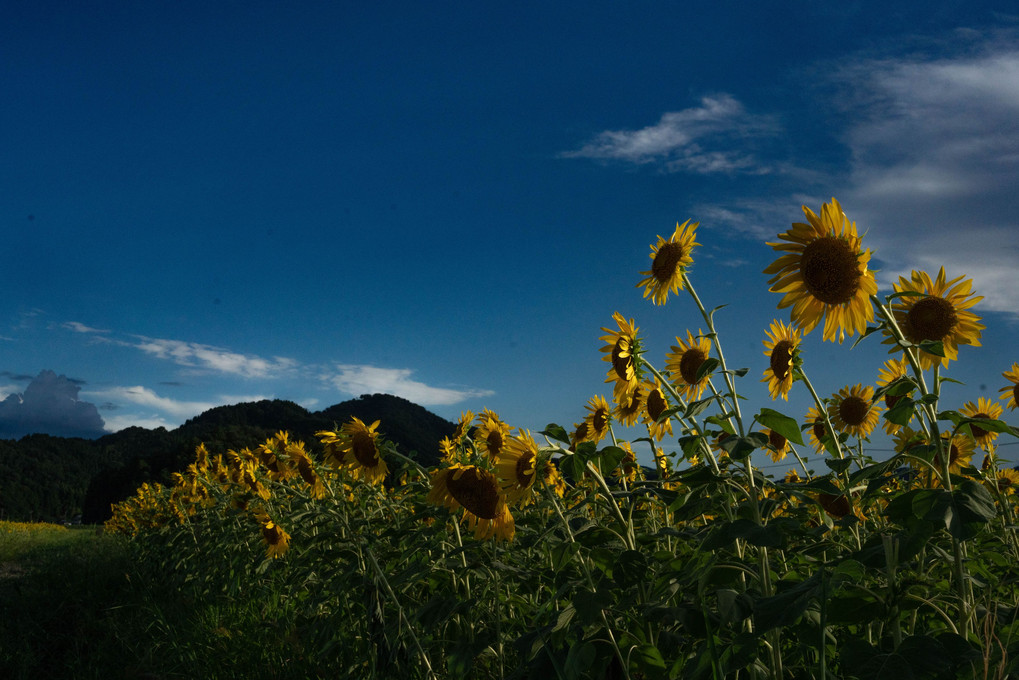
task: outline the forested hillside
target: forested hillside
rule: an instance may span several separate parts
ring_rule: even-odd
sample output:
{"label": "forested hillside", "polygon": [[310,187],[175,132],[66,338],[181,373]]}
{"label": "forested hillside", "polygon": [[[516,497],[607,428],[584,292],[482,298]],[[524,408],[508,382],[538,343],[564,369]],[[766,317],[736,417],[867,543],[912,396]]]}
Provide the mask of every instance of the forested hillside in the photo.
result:
{"label": "forested hillside", "polygon": [[380,432],[403,452],[413,453],[426,466],[437,461],[438,441],[454,432],[452,423],[403,398],[375,393],[337,404],[319,412],[310,412],[294,402],[270,400],[213,408],[172,430],[134,427],[93,440],[32,434],[19,440],[0,440],[0,518],[20,521],[37,520],[63,522],[82,514],[85,523],[102,522],[108,517],[110,504],[130,496],[145,481],[166,481],[172,472],[183,470],[193,459],[196,446],[203,442],[212,453],[255,446],[282,429],[288,431],[292,438],[304,441],[312,452],[320,450],[315,431],[334,429],[355,415],[370,424],[381,419]]}

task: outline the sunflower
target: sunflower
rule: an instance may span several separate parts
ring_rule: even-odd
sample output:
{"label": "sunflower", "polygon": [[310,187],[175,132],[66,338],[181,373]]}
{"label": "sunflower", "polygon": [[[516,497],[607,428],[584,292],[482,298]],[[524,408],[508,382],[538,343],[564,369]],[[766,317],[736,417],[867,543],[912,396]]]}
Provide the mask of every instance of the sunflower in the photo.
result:
{"label": "sunflower", "polygon": [[637,462],[635,453],[629,441],[620,441],[619,446],[624,452],[624,456],[613,472],[614,476],[620,479],[624,479],[631,483],[637,480],[640,467]]}
{"label": "sunflower", "polygon": [[616,420],[626,427],[630,427],[634,426],[640,417],[643,403],[643,386],[637,384],[633,390],[614,395],[616,404],[614,412]]}
{"label": "sunflower", "polygon": [[[886,360],[882,369],[879,369],[879,377],[876,383],[878,387],[883,387],[907,375],[909,362],[903,357]],[[883,398],[885,407],[890,410],[906,395],[891,395],[886,393]],[[903,427],[886,419],[883,425],[884,430],[888,435],[893,435]]]}
{"label": "sunflower", "polygon": [[823,415],[816,406],[811,406],[806,415],[806,421],[809,426],[807,430],[809,440],[814,447],[817,453],[822,453],[826,450],[823,441],[827,433],[826,423]]}
{"label": "sunflower", "polygon": [[770,429],[765,429],[765,433],[768,438],[768,442],[769,454],[774,462],[778,463],[785,459],[790,450],[790,445],[786,437]]}
{"label": "sunflower", "polygon": [[778,235],[785,242],[769,243],[774,249],[786,252],[764,270],[764,274],[772,274],[770,291],[784,294],[778,308],[792,307],[791,318],[796,327],[808,333],[816,327],[824,316],[823,339],[843,341],[847,331],[850,336],[863,331],[874,316],[870,296],[877,293],[876,279],[867,266],[871,256],[870,250],[864,250],[854,222],[848,220],[837,200],[833,198],[831,203],[822,205],[820,217],[803,205],[808,223],[794,223],[789,231]]}
{"label": "sunflower", "polygon": [[841,432],[848,433],[860,439],[868,437],[878,423],[881,407],[873,403],[874,387],[858,384],[853,387],[845,387],[837,393],[833,394],[828,406],[828,414],[834,428]]}
{"label": "sunflower", "polygon": [[670,406],[660,383],[656,378],[653,383],[644,383],[643,393],[646,395],[643,404],[643,419],[652,437],[659,442],[666,434],[672,435],[672,427],[671,418],[666,418],[659,422],[658,420]]}
{"label": "sunflower", "polygon": [[1011,410],[1015,410],[1019,404],[1019,363],[1013,363],[1012,368],[1001,375],[1006,379],[1009,380],[1012,384],[1000,390],[1001,395],[999,398],[1007,401],[1006,406]]}
{"label": "sunflower", "polygon": [[1010,468],[998,470],[997,474],[992,483],[996,485],[999,492],[1006,495],[1015,494],[1018,486],[1019,488],[1019,471]]}
{"label": "sunflower", "polygon": [[676,336],[677,345],[672,345],[670,352],[666,354],[666,367],[670,372],[673,383],[686,399],[690,401],[698,399],[707,385],[708,375],[703,376],[698,380],[697,376],[698,370],[708,357],[711,347],[709,338],[705,337],[699,329],[697,339],[687,330],[687,342]]}
{"label": "sunflower", "polygon": [[290,462],[296,469],[297,473],[308,486],[312,497],[316,499],[320,499],[324,498],[326,490],[324,485],[320,477],[315,468],[313,461],[304,449],[303,443],[298,442],[299,446],[293,446],[288,449],[290,453]]}
{"label": "sunflower", "polygon": [[501,453],[506,442],[510,435],[511,427],[500,419],[493,411],[486,409],[478,416],[479,423],[474,433],[474,438],[479,450],[487,454],[490,460],[495,461]]}
{"label": "sunflower", "polygon": [[[998,420],[1003,413],[1002,407],[998,404],[985,397],[979,397],[977,403],[967,402],[960,411],[967,418]],[[976,444],[986,449],[992,444],[997,437],[999,433],[986,430],[971,422],[970,429]]]}
{"label": "sunflower", "polygon": [[476,539],[497,538],[511,541],[515,532],[514,522],[504,498],[500,492],[499,481],[493,473],[478,467],[455,465],[432,472],[430,491],[426,499],[430,503],[446,507],[454,511],[462,508],[469,527],[473,528]]}
{"label": "sunflower", "polygon": [[585,408],[588,410],[588,414],[584,419],[589,437],[596,443],[600,441],[608,434],[611,421],[611,411],[604,397],[597,395],[589,400]]}
{"label": "sunflower", "polygon": [[769,368],[765,369],[762,382],[768,382],[769,394],[773,400],[781,396],[786,402],[794,380],[793,369],[798,357],[801,338],[800,332],[792,326],[788,326],[780,321],[776,320],[771,323],[770,331],[766,331],[768,339],[763,342],[766,348],[764,354],[769,357]]}
{"label": "sunflower", "polygon": [[[949,457],[949,472],[954,473],[959,473],[963,467],[969,465],[974,452],[974,439],[958,432],[953,438],[947,431],[941,434],[943,446],[948,449]],[[928,439],[923,433],[915,431],[908,427],[905,427],[895,434],[895,450],[899,453],[908,453],[912,448],[928,445]],[[941,467],[940,457],[936,452],[931,462],[940,473]]]}
{"label": "sunflower", "polygon": [[325,447],[327,461],[338,467],[348,467],[353,477],[358,479],[362,478],[373,484],[380,484],[388,473],[388,467],[380,455],[377,429],[381,421],[377,420],[370,426],[366,426],[358,417],[352,417],[350,422],[343,424],[339,432],[323,431],[316,433]]}
{"label": "sunflower", "polygon": [[452,437],[452,441],[458,441],[468,434],[469,428],[475,417],[474,413],[468,410],[461,413],[460,417]]}
{"label": "sunflower", "polygon": [[798,473],[795,469],[790,469],[786,474],[783,479],[783,483],[790,484],[794,484],[799,483],[801,479]]}
{"label": "sunflower", "polygon": [[[922,294],[905,296],[894,300],[892,310],[898,325],[907,341],[918,344],[924,341],[940,341],[945,357],[940,357],[918,349],[921,366],[926,371],[939,363],[946,368],[950,360],[956,360],[960,343],[980,346],[981,331],[984,327],[977,316],[968,309],[984,298],[972,295],[972,281],[960,276],[947,282],[943,266],[934,280],[925,272],[913,271],[910,280],[902,276],[893,287],[896,292],[909,292]],[[895,338],[889,337],[883,342],[897,345],[891,351],[899,351]]]}
{"label": "sunflower", "polygon": [[531,491],[537,479],[536,471],[538,463],[538,447],[529,431],[523,430],[516,436],[510,437],[496,461],[496,472],[502,494],[508,504],[527,505],[531,500]]}
{"label": "sunflower", "polygon": [[605,382],[615,382],[614,394],[618,396],[622,393],[631,391],[639,384],[639,374],[637,358],[641,350],[640,342],[637,333],[638,329],[634,325],[633,319],[627,320],[616,311],[613,316],[620,330],[616,331],[604,327],[600,328],[608,334],[599,338],[608,344],[599,350],[605,353],[603,360],[609,362],[612,367],[608,372]]}
{"label": "sunflower", "polygon": [[674,234],[667,240],[659,235],[657,243],[651,247],[652,266],[650,271],[640,272],[647,277],[638,282],[637,287],[644,286],[643,298],[651,297],[654,304],[661,305],[665,303],[669,292],[676,293],[684,288],[684,275],[686,270],[693,262],[691,254],[694,246],[701,245],[694,241],[696,229],[700,224],[688,220],[681,225],[677,224]]}
{"label": "sunflower", "polygon": [[256,518],[261,526],[261,534],[267,546],[267,558],[274,559],[282,556],[288,551],[291,537],[285,530],[274,522],[264,510],[258,510],[254,513]]}

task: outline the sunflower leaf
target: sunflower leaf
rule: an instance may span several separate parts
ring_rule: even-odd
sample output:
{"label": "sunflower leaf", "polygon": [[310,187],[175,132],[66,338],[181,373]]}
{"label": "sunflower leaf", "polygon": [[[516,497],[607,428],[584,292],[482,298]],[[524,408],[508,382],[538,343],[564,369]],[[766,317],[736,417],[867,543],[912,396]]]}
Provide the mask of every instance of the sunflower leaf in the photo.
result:
{"label": "sunflower leaf", "polygon": [[804,444],[798,422],[794,419],[779,412],[768,408],[761,408],[760,412],[755,416],[755,420],[763,426],[768,428],[784,437],[788,440],[798,445]]}
{"label": "sunflower leaf", "polygon": [[929,354],[940,357],[946,357],[942,341],[924,340],[918,344],[919,349]]}
{"label": "sunflower leaf", "polygon": [[720,363],[718,359],[711,357],[709,357],[701,363],[696,372],[695,383],[699,383],[703,379],[711,374]]}
{"label": "sunflower leaf", "polygon": [[550,423],[541,431],[538,433],[553,439],[570,445],[570,439],[568,434],[564,428],[555,423]]}
{"label": "sunflower leaf", "polygon": [[853,343],[850,349],[854,349],[862,340],[876,331],[880,330],[880,326],[868,326]]}

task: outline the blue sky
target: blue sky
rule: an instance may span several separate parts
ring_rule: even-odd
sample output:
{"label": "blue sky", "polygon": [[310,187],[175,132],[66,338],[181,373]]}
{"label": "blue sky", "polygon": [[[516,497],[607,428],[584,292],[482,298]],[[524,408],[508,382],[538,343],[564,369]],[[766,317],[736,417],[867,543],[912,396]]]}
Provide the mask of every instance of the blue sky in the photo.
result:
{"label": "blue sky", "polygon": [[[635,319],[658,366],[675,337],[704,326],[685,297],[656,308],[635,287],[654,241],[688,218],[701,222],[691,278],[708,307],[729,304],[715,317],[731,365],[751,368],[741,387],[751,410],[769,405],[801,418],[810,402],[802,394],[772,405],[762,382],[764,330],[780,313],[761,270],[776,257],[765,242],[835,195],[866,237],[882,290],[915,267],[973,277],[986,329],[982,348],[964,347],[946,375],[967,383],[946,393],[946,401],[997,395],[1014,355],[1019,224],[1015,187],[1019,178],[1019,15],[1010,3],[951,2],[483,3],[40,3],[5,3],[0,10],[0,250],[4,256],[4,295],[0,297],[0,398],[21,394],[40,370],[65,375],[80,389],[77,399],[96,404],[107,428],[174,426],[212,406],[262,398],[290,399],[314,411],[364,393],[395,392],[453,420],[465,409],[493,408],[511,425],[540,430],[549,420],[571,426],[594,394],[610,395],[598,339],[616,311]],[[872,338],[854,350],[822,342],[817,331],[804,343],[805,368],[822,395],[875,379],[887,350]]]}

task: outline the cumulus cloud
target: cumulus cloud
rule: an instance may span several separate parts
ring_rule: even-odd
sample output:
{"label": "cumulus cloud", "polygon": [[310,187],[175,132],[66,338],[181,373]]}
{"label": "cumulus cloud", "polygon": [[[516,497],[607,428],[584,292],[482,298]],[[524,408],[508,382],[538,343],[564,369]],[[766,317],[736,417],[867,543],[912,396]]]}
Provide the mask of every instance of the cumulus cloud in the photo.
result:
{"label": "cumulus cloud", "polygon": [[456,389],[433,387],[412,379],[413,369],[403,369],[382,368],[368,365],[352,365],[336,364],[337,373],[326,375],[325,379],[341,391],[354,395],[381,393],[399,396],[423,406],[451,405],[469,398],[489,396],[495,393],[488,390]]}
{"label": "cumulus cloud", "polygon": [[868,242],[880,262],[883,285],[914,269],[925,269],[933,274],[944,264],[949,277],[964,274],[973,278],[977,292],[985,297],[978,309],[1004,312],[1019,317],[1019,302],[1014,293],[1015,272],[1019,266],[1019,203],[1015,189],[1019,177],[1019,50],[991,45],[979,52],[951,58],[869,60],[844,67],[837,76],[849,89],[848,101],[860,102],[845,138],[853,156],[848,190],[839,197],[861,229],[869,229]]}
{"label": "cumulus cloud", "polygon": [[49,370],[44,370],[34,377],[22,393],[10,393],[0,404],[0,438],[19,438],[27,434],[42,433],[56,436],[93,438],[105,434],[105,424],[94,404],[78,400],[80,388],[78,382]]}
{"label": "cumulus cloud", "polygon": [[158,358],[171,360],[179,365],[250,378],[267,378],[295,368],[298,362],[288,358],[278,357],[267,359],[259,356],[242,354],[213,346],[178,340],[149,338],[138,335],[139,341],[132,346]]}
{"label": "cumulus cloud", "polygon": [[560,157],[623,161],[635,164],[656,164],[671,172],[688,172],[700,174],[729,173],[764,173],[770,170],[762,166],[754,155],[744,150],[751,139],[774,136],[779,128],[771,117],[749,114],[740,102],[727,93],[701,98],[700,106],[663,114],[657,123],[637,130],[609,130],[601,132],[578,149],[562,153]]}

